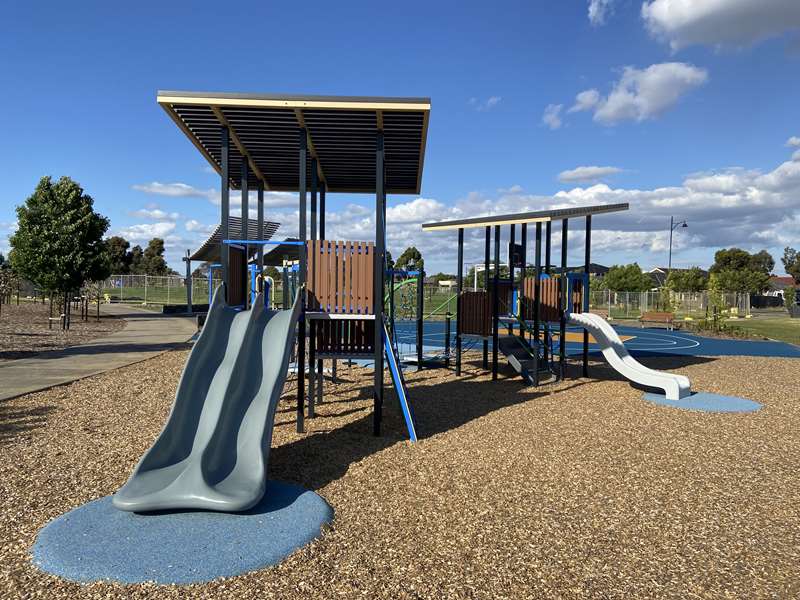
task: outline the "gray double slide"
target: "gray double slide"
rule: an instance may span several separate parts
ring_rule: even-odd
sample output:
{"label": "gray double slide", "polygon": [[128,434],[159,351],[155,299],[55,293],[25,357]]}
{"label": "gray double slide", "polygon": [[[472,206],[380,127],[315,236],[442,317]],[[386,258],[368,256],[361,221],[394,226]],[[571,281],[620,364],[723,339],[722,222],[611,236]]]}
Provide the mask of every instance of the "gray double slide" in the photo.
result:
{"label": "gray double slide", "polygon": [[124,511],[146,511],[170,509],[202,509],[233,512],[247,510],[259,502],[265,491],[267,466],[276,409],[286,377],[300,309],[299,294],[291,310],[277,311],[265,310],[263,295],[259,295],[250,310],[237,310],[226,305],[222,285],[216,292],[204,327],[190,354],[181,377],[172,410],[162,431],[153,446],[145,453],[128,481],[113,497],[113,505]]}

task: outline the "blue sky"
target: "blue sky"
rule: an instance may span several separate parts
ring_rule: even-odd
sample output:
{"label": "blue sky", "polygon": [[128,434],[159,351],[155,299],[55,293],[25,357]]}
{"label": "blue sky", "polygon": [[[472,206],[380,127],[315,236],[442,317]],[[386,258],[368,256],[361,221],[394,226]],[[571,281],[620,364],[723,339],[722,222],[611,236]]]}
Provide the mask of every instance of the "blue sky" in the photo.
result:
{"label": "blue sky", "polygon": [[[675,236],[674,265],[709,264],[719,247],[769,248],[778,262],[783,247],[800,243],[800,2],[785,0],[754,3],[749,0],[565,0],[561,2],[406,2],[401,5],[370,2],[312,3],[17,3],[4,7],[0,25],[0,119],[4,142],[0,148],[3,185],[0,200],[0,252],[7,252],[15,206],[25,201],[42,175],[69,175],[79,181],[111,222],[111,230],[143,245],[154,233],[166,238],[170,263],[177,269],[184,249],[195,247],[218,218],[219,179],[154,101],[158,89],[370,95],[430,96],[432,109],[421,197],[390,196],[389,247],[396,255],[411,242],[421,247],[430,270],[454,271],[454,236],[422,234],[419,223],[456,216],[623,201],[632,203],[630,213],[597,218],[593,259],[606,264],[637,261],[644,267],[666,264],[666,232],[671,214],[690,223]],[[369,237],[371,197],[333,196],[329,202],[332,234],[351,239]],[[296,232],[295,199],[274,195],[268,216],[283,223],[281,235]],[[468,236],[467,262],[481,260],[483,243]],[[577,227],[570,239],[577,262],[583,233]]]}

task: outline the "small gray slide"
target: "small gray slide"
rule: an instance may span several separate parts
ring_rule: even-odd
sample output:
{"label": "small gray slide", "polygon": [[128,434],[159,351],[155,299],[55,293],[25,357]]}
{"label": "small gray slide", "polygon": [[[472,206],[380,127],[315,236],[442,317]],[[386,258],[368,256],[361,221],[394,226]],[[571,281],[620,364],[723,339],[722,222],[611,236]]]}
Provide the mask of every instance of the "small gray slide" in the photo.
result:
{"label": "small gray slide", "polygon": [[240,310],[226,305],[224,289],[221,285],[215,294],[205,325],[187,360],[169,417],[157,440],[141,459],[127,483],[113,496],[113,506],[126,511],[146,511],[170,509],[201,509],[231,512],[247,510],[259,502],[265,492],[267,467],[275,413],[286,377],[300,309],[299,293],[291,310],[265,310],[263,295],[258,295],[250,310]]}
{"label": "small gray slide", "polygon": [[599,346],[604,357],[613,368],[628,379],[645,386],[663,389],[667,400],[678,400],[691,395],[690,380],[685,376],[654,370],[644,366],[633,358],[628,352],[623,343],[611,325],[601,316],[589,313],[571,313],[568,318],[571,324],[581,326],[590,332]]}

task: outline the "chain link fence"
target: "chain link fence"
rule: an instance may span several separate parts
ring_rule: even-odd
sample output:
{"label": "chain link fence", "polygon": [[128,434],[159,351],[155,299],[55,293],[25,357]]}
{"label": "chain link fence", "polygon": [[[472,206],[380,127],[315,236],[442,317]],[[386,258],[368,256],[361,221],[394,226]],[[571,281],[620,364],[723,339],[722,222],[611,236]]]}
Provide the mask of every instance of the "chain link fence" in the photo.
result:
{"label": "chain link fence", "polygon": [[[707,311],[712,310],[708,292],[697,292],[673,293],[665,294],[661,292],[615,292],[607,290],[591,290],[589,299],[590,309],[606,311],[611,319],[638,319],[643,313],[655,311],[673,312],[679,317],[690,317],[697,318],[707,316]],[[751,315],[750,294],[738,293],[725,293],[721,294],[724,310],[743,316]]]}
{"label": "chain link fence", "polygon": [[[186,304],[186,291],[185,278],[178,276],[121,275],[112,275],[102,283],[102,295],[108,302],[163,305]],[[193,304],[204,304],[208,302],[209,292],[209,283],[207,278],[191,278]],[[221,283],[221,278],[214,277],[212,291]]]}

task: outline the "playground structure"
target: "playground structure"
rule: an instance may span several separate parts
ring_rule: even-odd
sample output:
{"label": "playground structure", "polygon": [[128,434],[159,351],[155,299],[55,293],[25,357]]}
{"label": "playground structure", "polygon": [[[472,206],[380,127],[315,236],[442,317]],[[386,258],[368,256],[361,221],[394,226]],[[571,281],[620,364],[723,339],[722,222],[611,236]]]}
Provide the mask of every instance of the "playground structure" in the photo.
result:
{"label": "playground structure", "polygon": [[[465,338],[477,338],[483,342],[483,368],[488,369],[490,340],[492,348],[491,370],[493,380],[498,378],[498,354],[505,355],[510,365],[530,384],[538,387],[544,379],[560,381],[565,378],[567,325],[582,327],[582,376],[588,376],[589,343],[590,334],[611,366],[627,378],[642,385],[663,389],[668,400],[678,400],[691,394],[689,381],[686,377],[655,371],[643,366],[628,353],[616,332],[602,317],[589,313],[591,235],[593,215],[628,210],[628,203],[488,216],[424,224],[424,231],[458,230],[458,241],[456,346],[455,351],[456,375],[461,376],[463,342]],[[464,230],[480,227],[485,231],[484,271],[487,284],[483,290],[464,290]],[[585,218],[585,240],[584,263],[582,272],[570,273],[567,267],[569,220]],[[500,280],[501,228],[509,224],[508,263],[509,279]],[[555,273],[551,262],[552,240],[552,223],[561,221],[560,266]],[[535,223],[535,259],[533,269],[529,268],[527,260],[528,226]],[[494,261],[490,261],[492,228],[494,232]],[[515,238],[517,224],[521,230],[521,243],[517,246]],[[516,283],[515,268],[520,269],[520,284]],[[544,240],[544,267],[542,263],[542,244]],[[508,331],[501,336],[501,327]],[[553,360],[557,351],[558,361]]]}
{"label": "playground structure", "polygon": [[[383,375],[386,356],[411,439],[416,441],[416,432],[397,355],[385,314],[386,266],[385,235],[386,194],[420,193],[430,101],[424,98],[374,98],[159,92],[158,102],[221,176],[221,217],[219,227],[197,254],[186,257],[188,273],[191,259],[217,259],[223,280],[215,295],[201,336],[189,356],[170,416],[160,436],[114,499],[115,506],[126,511],[185,508],[243,511],[260,501],[266,487],[266,463],[275,412],[297,338],[297,432],[304,432],[307,400],[308,417],[313,418],[315,402],[322,399],[322,359],[372,358],[374,365],[373,398],[373,432],[380,435],[384,394]],[[375,193],[375,241],[332,241],[325,238],[325,192]],[[299,240],[274,242],[264,220],[264,190],[299,193]],[[284,311],[267,310],[260,275],[264,270],[264,246],[295,249],[296,261],[284,260]],[[230,215],[230,188],[241,190],[241,218],[236,222]],[[249,190],[257,189],[257,219],[249,219]],[[287,309],[290,278],[296,290],[292,309]],[[308,240],[307,208],[311,193],[311,236]]]}

